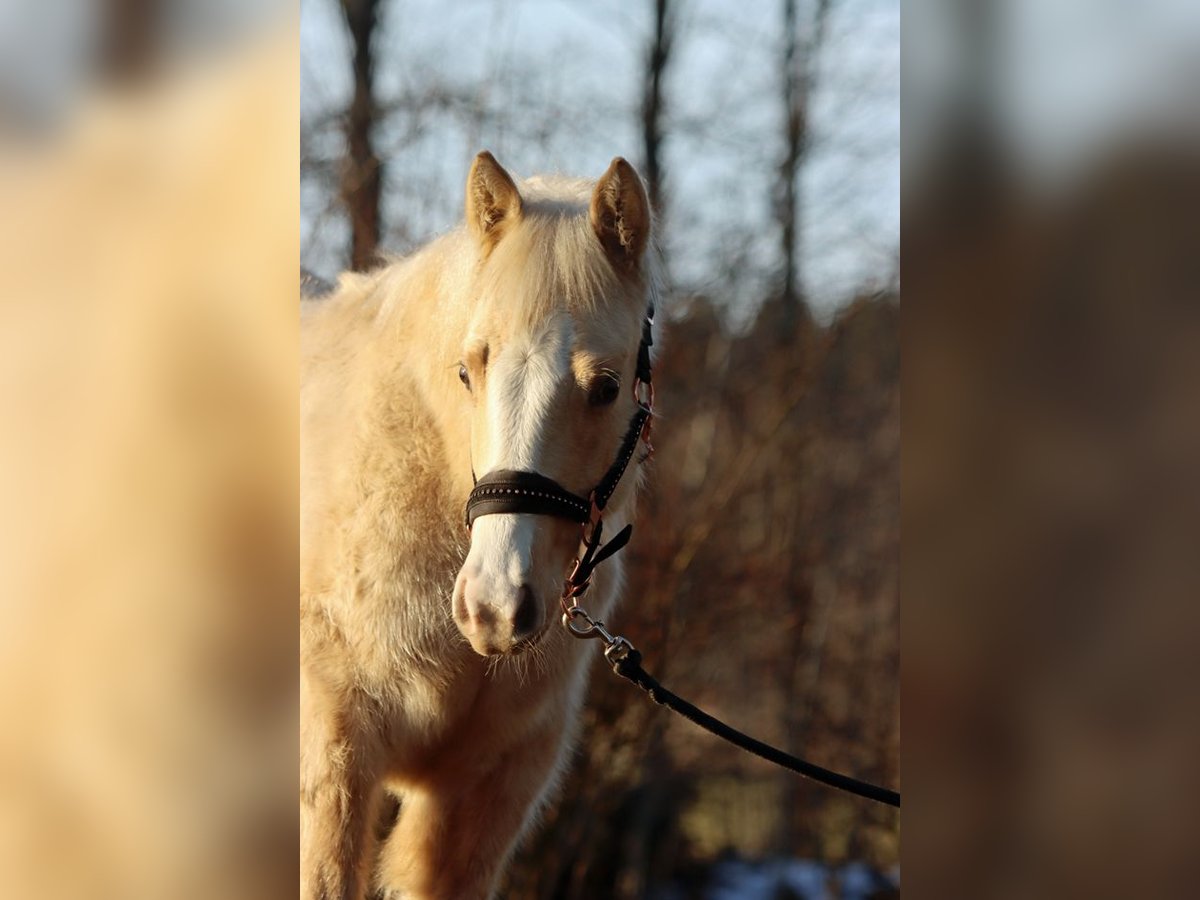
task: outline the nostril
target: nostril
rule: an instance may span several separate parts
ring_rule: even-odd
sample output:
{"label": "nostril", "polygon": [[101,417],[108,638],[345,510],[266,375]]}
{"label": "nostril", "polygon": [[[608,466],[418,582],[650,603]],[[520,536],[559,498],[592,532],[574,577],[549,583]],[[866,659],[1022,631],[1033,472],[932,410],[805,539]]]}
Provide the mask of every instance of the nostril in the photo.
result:
{"label": "nostril", "polygon": [[528,584],[523,584],[519,591],[519,601],[513,619],[513,635],[518,638],[526,635],[534,630],[538,623],[538,609],[534,592]]}

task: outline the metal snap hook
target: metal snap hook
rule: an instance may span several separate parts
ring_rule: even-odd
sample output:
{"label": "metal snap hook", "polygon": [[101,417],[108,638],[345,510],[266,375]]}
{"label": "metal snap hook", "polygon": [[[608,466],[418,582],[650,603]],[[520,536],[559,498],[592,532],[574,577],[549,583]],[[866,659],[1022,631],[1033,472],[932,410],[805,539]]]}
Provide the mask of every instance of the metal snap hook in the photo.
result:
{"label": "metal snap hook", "polygon": [[622,636],[617,636],[613,642],[605,649],[604,654],[605,658],[613,665],[614,669],[626,658],[633,649],[633,645],[627,639]]}
{"label": "metal snap hook", "polygon": [[655,396],[653,382],[644,382],[639,378],[635,378],[633,385],[633,396],[635,403],[644,409],[649,410],[653,409]]}
{"label": "metal snap hook", "polygon": [[[597,637],[596,628],[597,624],[583,608],[578,606],[572,606],[564,611],[562,618],[562,625],[574,636],[580,638],[588,638]],[[584,621],[583,627],[577,627],[575,620],[581,617]]]}

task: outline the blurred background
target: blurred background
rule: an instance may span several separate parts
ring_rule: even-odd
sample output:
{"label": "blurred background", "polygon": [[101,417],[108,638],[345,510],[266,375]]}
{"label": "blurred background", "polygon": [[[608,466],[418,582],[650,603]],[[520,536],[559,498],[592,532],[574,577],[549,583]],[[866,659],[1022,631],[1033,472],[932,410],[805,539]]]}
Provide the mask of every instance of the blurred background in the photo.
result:
{"label": "blurred background", "polygon": [[[325,277],[409,250],[461,221],[466,171],[474,154],[485,147],[518,176],[550,171],[598,178],[614,155],[627,156],[643,175],[654,202],[670,275],[657,384],[656,464],[635,532],[625,599],[611,624],[641,647],[650,669],[675,690],[738,727],[826,766],[899,787],[899,3],[895,0],[782,0],[764,3],[548,0],[444,3],[415,0],[303,0],[301,7],[301,256],[306,267]],[[510,871],[502,896],[510,898],[888,897],[899,881],[899,813],[799,779],[719,742],[651,703],[597,661],[577,758],[563,792]]]}

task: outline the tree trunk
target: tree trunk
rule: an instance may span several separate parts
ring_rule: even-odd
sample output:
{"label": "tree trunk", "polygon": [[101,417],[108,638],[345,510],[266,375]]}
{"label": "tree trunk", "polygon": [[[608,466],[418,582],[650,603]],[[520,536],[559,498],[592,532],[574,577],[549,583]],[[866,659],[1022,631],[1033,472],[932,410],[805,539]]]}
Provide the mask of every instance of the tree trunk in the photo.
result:
{"label": "tree trunk", "polygon": [[642,117],[646,182],[651,203],[656,213],[662,214],[662,186],[663,174],[661,157],[663,137],[662,123],[664,110],[663,89],[664,76],[670,57],[673,35],[670,18],[672,9],[670,0],[654,0],[655,12],[654,33],[647,57],[646,74],[642,108]]}
{"label": "tree trunk", "polygon": [[375,153],[373,142],[373,131],[376,115],[372,38],[377,22],[379,0],[342,0],[342,7],[353,45],[354,94],[346,119],[347,159],[342,173],[341,196],[351,224],[351,267],[357,270],[368,268],[376,262],[376,253],[380,238],[380,201],[382,177],[381,163]]}
{"label": "tree trunk", "polygon": [[805,131],[805,113],[803,89],[796,72],[797,32],[796,0],[784,0],[783,94],[785,118],[785,153],[780,173],[781,195],[779,219],[784,269],[781,298],[788,326],[794,324],[797,301],[797,185]]}
{"label": "tree trunk", "polygon": [[101,21],[100,66],[105,77],[120,80],[142,74],[153,61],[162,25],[162,10],[151,0],[107,0]]}
{"label": "tree trunk", "polygon": [[809,146],[809,104],[816,79],[815,57],[823,43],[832,0],[816,0],[807,40],[801,43],[798,33],[798,20],[796,0],[783,0],[783,94],[785,118],[785,151],[780,171],[778,216],[784,269],[781,292],[785,321],[790,330],[799,319],[801,242],[799,225],[801,216],[800,178]]}

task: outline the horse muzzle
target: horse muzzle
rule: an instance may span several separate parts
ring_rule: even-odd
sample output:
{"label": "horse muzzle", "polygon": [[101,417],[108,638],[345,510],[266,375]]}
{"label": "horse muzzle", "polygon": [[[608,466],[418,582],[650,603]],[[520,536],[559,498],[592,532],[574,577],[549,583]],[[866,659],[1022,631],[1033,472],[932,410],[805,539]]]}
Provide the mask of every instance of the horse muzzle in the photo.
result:
{"label": "horse muzzle", "polygon": [[549,620],[544,603],[540,599],[536,590],[528,582],[515,585],[497,583],[483,577],[470,577],[465,568],[456,581],[453,605],[453,616],[456,624],[476,652],[483,656],[520,652],[533,646],[544,633]]}

